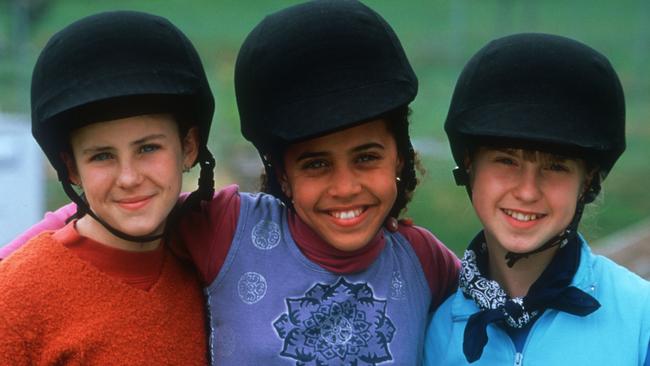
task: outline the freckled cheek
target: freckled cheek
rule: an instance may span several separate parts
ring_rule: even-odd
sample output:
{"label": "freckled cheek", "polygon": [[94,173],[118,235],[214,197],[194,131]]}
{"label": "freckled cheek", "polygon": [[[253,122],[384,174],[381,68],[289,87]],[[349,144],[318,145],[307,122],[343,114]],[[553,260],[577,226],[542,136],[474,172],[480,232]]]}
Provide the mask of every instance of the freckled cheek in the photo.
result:
{"label": "freckled cheek", "polygon": [[116,173],[111,170],[105,169],[86,169],[79,172],[81,181],[83,187],[103,187],[111,185],[115,179]]}
{"label": "freckled cheek", "polygon": [[182,179],[182,162],[172,157],[169,157],[165,159],[155,159],[157,160],[143,162],[142,166],[140,168],[143,174],[150,174],[153,176],[163,177],[165,179]]}

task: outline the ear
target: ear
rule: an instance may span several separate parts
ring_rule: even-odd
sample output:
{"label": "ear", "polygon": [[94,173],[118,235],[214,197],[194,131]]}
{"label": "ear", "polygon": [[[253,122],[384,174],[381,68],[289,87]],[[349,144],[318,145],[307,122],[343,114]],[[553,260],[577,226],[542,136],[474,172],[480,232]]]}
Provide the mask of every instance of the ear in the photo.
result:
{"label": "ear", "polygon": [[286,174],[284,172],[280,172],[276,169],[275,173],[278,180],[280,184],[282,191],[285,195],[286,196],[291,199],[292,197],[292,193],[291,186],[288,181]]}
{"label": "ear", "polygon": [[199,150],[199,136],[197,127],[191,127],[188,132],[182,139],[183,161],[183,167],[189,168],[195,163],[198,156]]}
{"label": "ear", "polygon": [[404,161],[401,155],[398,154],[397,159],[396,169],[395,176],[399,178],[401,176],[404,166]]}
{"label": "ear", "polygon": [[594,179],[599,172],[598,169],[594,168],[592,170],[586,171],[580,195],[581,196],[585,195],[589,190]]}
{"label": "ear", "polygon": [[60,153],[60,157],[63,161],[67,170],[68,176],[69,181],[75,185],[81,186],[81,180],[75,163],[74,158],[71,154],[66,152]]}

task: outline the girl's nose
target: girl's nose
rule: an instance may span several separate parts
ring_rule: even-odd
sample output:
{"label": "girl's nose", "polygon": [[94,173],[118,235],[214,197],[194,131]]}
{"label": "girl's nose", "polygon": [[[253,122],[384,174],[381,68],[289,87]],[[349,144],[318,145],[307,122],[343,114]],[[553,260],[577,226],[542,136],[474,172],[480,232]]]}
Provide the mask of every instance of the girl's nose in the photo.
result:
{"label": "girl's nose", "polygon": [[136,186],[140,183],[142,179],[142,175],[137,167],[132,162],[128,161],[122,161],[119,168],[117,180],[117,185],[122,188],[128,188]]}
{"label": "girl's nose", "polygon": [[517,199],[528,202],[533,202],[537,200],[541,197],[541,188],[540,190],[541,179],[539,171],[533,167],[527,166],[529,167],[524,166],[516,180],[516,184],[514,190],[514,194]]}
{"label": "girl's nose", "polygon": [[345,167],[339,167],[335,169],[334,174],[331,175],[328,193],[333,196],[344,197],[357,194],[361,192],[361,185],[355,173],[347,166]]}

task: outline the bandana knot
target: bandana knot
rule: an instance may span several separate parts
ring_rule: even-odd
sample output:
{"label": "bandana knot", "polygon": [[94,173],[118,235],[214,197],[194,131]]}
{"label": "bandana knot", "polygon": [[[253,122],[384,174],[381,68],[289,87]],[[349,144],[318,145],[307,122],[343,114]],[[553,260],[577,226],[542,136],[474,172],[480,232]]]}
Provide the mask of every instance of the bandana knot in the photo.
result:
{"label": "bandana knot", "polygon": [[[523,297],[519,297],[509,298],[505,292],[497,282],[486,278],[482,276],[478,265],[476,251],[469,249],[465,251],[462,266],[461,276],[459,281],[461,289],[465,296],[474,300],[478,307],[483,310],[498,310],[507,325],[514,328],[521,328],[525,326],[539,314],[539,311],[527,311]],[[483,244],[482,252],[485,251]]]}

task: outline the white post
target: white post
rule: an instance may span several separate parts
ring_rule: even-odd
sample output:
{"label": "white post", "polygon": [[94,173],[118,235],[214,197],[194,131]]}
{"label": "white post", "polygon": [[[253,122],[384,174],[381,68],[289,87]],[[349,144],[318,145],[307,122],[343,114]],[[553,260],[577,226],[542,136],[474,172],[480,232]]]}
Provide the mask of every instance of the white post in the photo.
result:
{"label": "white post", "polygon": [[43,217],[44,209],[44,182],[43,155],[40,149],[32,137],[29,124],[26,116],[0,114],[0,246],[5,245],[16,236]]}

